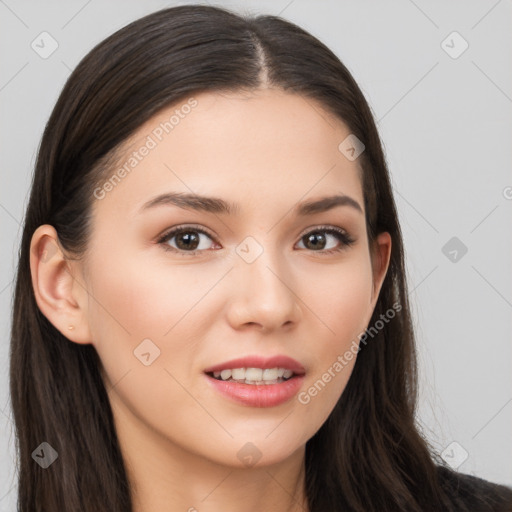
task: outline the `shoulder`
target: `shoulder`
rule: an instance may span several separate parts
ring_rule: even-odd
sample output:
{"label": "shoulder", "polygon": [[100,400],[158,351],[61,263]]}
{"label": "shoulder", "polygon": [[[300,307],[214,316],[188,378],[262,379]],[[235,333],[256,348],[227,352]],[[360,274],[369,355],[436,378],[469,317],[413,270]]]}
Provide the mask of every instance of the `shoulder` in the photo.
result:
{"label": "shoulder", "polygon": [[438,470],[439,482],[450,502],[450,510],[458,511],[485,512],[512,512],[512,487],[490,482],[481,478],[474,476],[457,472],[447,467],[439,465]]}

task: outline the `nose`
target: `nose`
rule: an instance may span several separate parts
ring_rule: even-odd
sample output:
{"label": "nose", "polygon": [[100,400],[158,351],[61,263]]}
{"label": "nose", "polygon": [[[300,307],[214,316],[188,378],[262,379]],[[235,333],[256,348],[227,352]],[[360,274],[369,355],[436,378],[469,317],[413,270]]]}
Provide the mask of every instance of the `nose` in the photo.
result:
{"label": "nose", "polygon": [[235,283],[228,312],[228,319],[233,328],[240,329],[255,325],[261,331],[270,332],[282,328],[291,328],[299,322],[302,316],[301,302],[294,285],[294,280],[290,272],[280,260],[265,249],[262,254],[252,263],[248,263],[241,258],[236,261],[235,268],[231,273],[231,279]]}

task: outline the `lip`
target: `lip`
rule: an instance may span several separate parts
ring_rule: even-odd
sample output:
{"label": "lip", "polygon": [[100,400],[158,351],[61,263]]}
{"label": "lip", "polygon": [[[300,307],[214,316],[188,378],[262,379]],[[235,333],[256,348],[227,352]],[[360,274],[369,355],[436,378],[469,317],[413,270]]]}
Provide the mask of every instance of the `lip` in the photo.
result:
{"label": "lip", "polygon": [[246,406],[261,408],[278,406],[288,401],[297,394],[304,380],[304,375],[297,375],[292,377],[288,380],[281,383],[273,384],[254,385],[235,382],[218,380],[208,375],[204,375],[213,388],[225,397]]}
{"label": "lip", "polygon": [[[205,376],[212,387],[223,396],[236,402],[246,406],[262,408],[278,406],[288,401],[297,394],[304,380],[305,368],[297,361],[285,355],[278,355],[273,357],[249,356],[235,359],[214,365],[204,370]],[[224,381],[216,379],[208,374],[226,369],[234,369],[237,368],[259,368],[263,369],[282,368],[293,371],[294,375],[288,380],[275,384],[247,384],[230,381]]]}
{"label": "lip", "polygon": [[291,370],[298,376],[305,375],[305,368],[297,361],[285,355],[277,355],[269,358],[255,355],[256,356],[247,356],[220,363],[205,369],[203,373],[211,373],[215,371],[221,371],[225,369],[246,368],[259,368],[263,369],[282,368]]}

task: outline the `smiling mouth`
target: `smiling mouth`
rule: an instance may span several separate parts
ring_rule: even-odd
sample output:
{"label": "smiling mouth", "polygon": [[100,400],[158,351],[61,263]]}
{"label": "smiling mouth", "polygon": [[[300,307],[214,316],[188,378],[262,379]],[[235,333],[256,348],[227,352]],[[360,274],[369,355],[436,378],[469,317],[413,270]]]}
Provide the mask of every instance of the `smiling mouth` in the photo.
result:
{"label": "smiling mouth", "polygon": [[221,371],[215,371],[205,373],[210,377],[220,381],[231,382],[237,382],[242,384],[257,385],[269,385],[282,383],[288,381],[297,375],[292,370],[276,367],[271,369],[251,368],[243,368],[225,369]]}

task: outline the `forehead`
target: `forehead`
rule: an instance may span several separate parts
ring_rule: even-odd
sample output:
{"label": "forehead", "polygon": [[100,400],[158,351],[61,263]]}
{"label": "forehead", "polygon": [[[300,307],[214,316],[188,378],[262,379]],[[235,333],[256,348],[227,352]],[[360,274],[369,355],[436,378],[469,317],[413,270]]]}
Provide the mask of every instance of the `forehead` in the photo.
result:
{"label": "forehead", "polygon": [[110,185],[104,199],[94,206],[100,209],[115,208],[119,214],[133,216],[152,195],[173,191],[223,197],[231,202],[256,207],[266,201],[290,205],[311,197],[336,193],[349,195],[363,205],[358,160],[351,161],[340,151],[339,145],[351,134],[347,126],[312,99],[275,89],[263,89],[246,92],[209,92],[194,94],[161,111],[140,127],[124,146],[120,159],[100,185]]}

